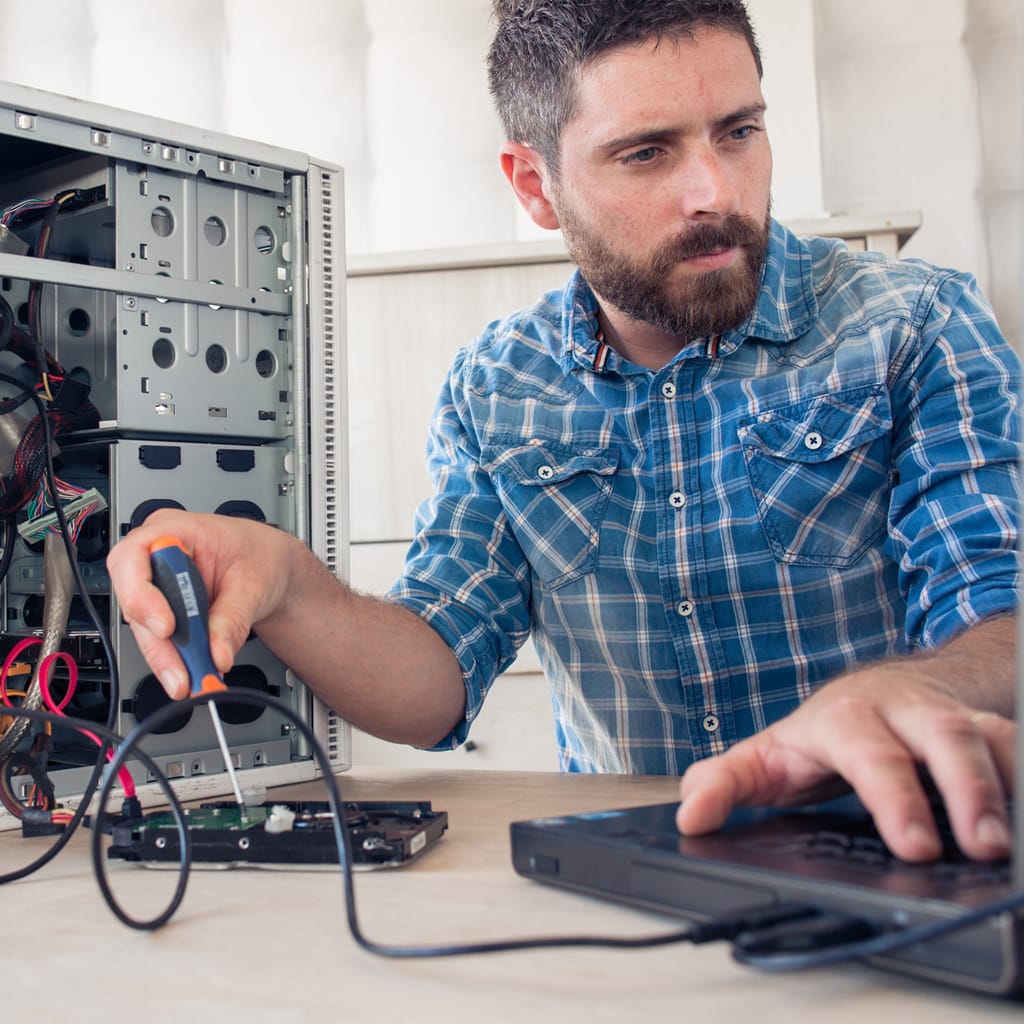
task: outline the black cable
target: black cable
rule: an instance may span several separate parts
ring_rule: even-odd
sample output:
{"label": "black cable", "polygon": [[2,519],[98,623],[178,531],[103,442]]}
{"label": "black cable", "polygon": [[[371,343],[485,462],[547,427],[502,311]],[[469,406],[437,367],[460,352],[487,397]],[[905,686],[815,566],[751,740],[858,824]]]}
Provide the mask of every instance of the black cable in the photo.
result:
{"label": "black cable", "polygon": [[[793,951],[776,951],[754,933],[748,936],[740,936],[733,944],[733,957],[739,963],[768,971],[792,971],[840,964],[883,955],[917,944],[929,942],[1001,914],[1024,908],[1024,892],[1016,891],[1004,897],[986,903],[945,920],[928,922],[894,931],[822,948]],[[857,922],[852,916],[846,920],[853,929],[878,931],[869,922]]]}
{"label": "black cable", "polygon": [[[46,350],[42,340],[39,321],[42,290],[42,281],[35,280],[30,283],[28,299],[28,327],[30,339],[44,385],[47,380]],[[69,189],[55,195],[42,220],[31,255],[38,258],[46,258],[50,239],[55,222],[63,204],[78,193],[78,189]]]}
{"label": "black cable", "polygon": [[6,379],[16,383],[19,390],[19,396],[14,396],[0,400],[0,415],[4,415],[15,410],[29,401],[34,392],[23,382],[14,378],[9,377]]}
{"label": "black cable", "polygon": [[[53,846],[37,860],[20,869],[0,875],[0,885],[27,877],[52,859],[68,842],[80,823],[85,818],[103,766],[106,752],[115,748],[121,741],[121,736],[112,730],[93,722],[51,712],[13,707],[2,707],[0,715],[65,726],[96,735],[102,739],[101,755],[71,819]],[[184,832],[183,847],[190,850],[190,845],[184,812],[173,788],[148,754],[139,748],[136,755],[167,795],[180,833]],[[98,804],[94,828],[101,831],[104,804]],[[184,893],[184,881],[179,880],[179,885]],[[109,796],[109,785],[105,789]]]}
{"label": "black cable", "polygon": [[0,542],[4,547],[0,553],[0,584],[4,580],[9,570],[13,556],[16,534],[15,516],[4,516],[0,525],[3,532]]}
{"label": "black cable", "polygon": [[0,350],[5,349],[11,338],[15,321],[15,317],[12,308],[4,296],[0,293]]}
{"label": "black cable", "polygon": [[[351,839],[344,824],[344,807],[337,781],[326,754],[311,728],[291,707],[276,698],[256,691],[231,689],[205,694],[191,699],[199,705],[211,702],[227,701],[269,708],[291,721],[308,745],[315,762],[322,773],[326,787],[342,880],[348,926],[356,942],[367,951],[383,956],[400,958],[449,956],[524,949],[572,946],[598,946],[620,948],[641,948],[695,940],[700,926],[693,926],[656,936],[632,938],[584,936],[568,936],[440,946],[389,946],[372,941],[363,934],[357,915],[353,882]],[[98,796],[99,807],[105,806],[118,771],[141,740],[180,712],[180,707],[173,703],[160,708],[133,729],[117,748]],[[140,930],[151,930],[169,921],[180,900],[179,896],[160,914],[147,921],[131,918],[117,903],[107,882],[99,832],[93,831],[91,846],[92,863],[101,891],[111,910],[123,923]],[[188,872],[187,855],[183,846],[182,862]]]}
{"label": "black cable", "polygon": [[[342,880],[348,927],[357,944],[368,952],[390,958],[427,958],[558,947],[648,948],[682,942],[700,943],[725,939],[733,940],[734,956],[741,963],[773,970],[788,970],[837,963],[878,955],[937,938],[1024,905],[1024,892],[1017,892],[941,922],[933,922],[861,941],[847,942],[836,947],[795,954],[756,953],[758,935],[779,925],[806,919],[809,928],[828,915],[807,904],[782,904],[704,923],[692,923],[685,928],[659,935],[631,938],[575,935],[525,938],[466,944],[403,946],[381,944],[366,937],[359,923],[354,893],[351,840],[344,823],[343,803],[338,784],[325,752],[308,724],[286,704],[274,697],[254,691],[226,690],[193,697],[197,704],[228,700],[272,709],[292,723],[308,745],[325,781]],[[143,737],[181,712],[174,703],[157,710],[125,737],[111,761],[110,770],[100,790],[99,805],[105,807],[116,773]],[[148,931],[167,922],[181,901],[181,894],[176,892],[173,904],[148,922],[131,919],[116,902],[106,881],[99,832],[93,832],[91,850],[93,866],[102,892],[115,916],[131,927]],[[850,920],[850,932],[862,934],[873,926]],[[186,876],[190,868],[188,851],[183,841],[181,867]]]}

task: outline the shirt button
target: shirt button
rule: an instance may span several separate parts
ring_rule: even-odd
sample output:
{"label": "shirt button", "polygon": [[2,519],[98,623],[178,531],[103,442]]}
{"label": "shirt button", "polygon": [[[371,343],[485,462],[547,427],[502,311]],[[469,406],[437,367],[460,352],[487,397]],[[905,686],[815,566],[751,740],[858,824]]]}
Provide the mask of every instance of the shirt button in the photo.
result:
{"label": "shirt button", "polygon": [[805,447],[810,450],[817,450],[821,448],[823,441],[821,434],[817,432],[810,432],[805,436],[804,441]]}
{"label": "shirt button", "polygon": [[538,477],[543,480],[549,480],[554,476],[554,469],[549,465],[542,465],[537,471]]}
{"label": "shirt button", "polygon": [[680,617],[688,617],[692,615],[695,609],[694,603],[690,600],[682,600],[677,606],[677,612]]}
{"label": "shirt button", "polygon": [[718,717],[713,714],[707,714],[702,721],[702,725],[705,730],[710,733],[716,732],[718,730],[720,723]]}
{"label": "shirt button", "polygon": [[675,397],[677,392],[675,384],[670,381],[663,383],[661,390],[664,397],[670,399]]}
{"label": "shirt button", "polygon": [[685,494],[679,491],[674,491],[669,497],[669,502],[672,507],[676,509],[680,509],[684,507],[686,503],[686,498]]}

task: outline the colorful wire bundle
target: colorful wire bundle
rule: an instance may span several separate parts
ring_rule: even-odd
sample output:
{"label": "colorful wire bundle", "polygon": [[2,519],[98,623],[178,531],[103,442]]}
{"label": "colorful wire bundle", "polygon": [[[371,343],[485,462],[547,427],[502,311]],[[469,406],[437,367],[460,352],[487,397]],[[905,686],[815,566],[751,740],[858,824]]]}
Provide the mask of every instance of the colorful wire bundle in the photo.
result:
{"label": "colorful wire bundle", "polygon": [[6,208],[0,216],[0,224],[8,226],[15,220],[24,214],[48,210],[53,204],[55,199],[27,198]]}
{"label": "colorful wire bundle", "polygon": [[[93,513],[106,508],[106,504],[97,491],[78,487],[56,477],[57,497],[64,509],[72,541],[77,544],[85,520]],[[18,530],[29,542],[40,540],[47,531],[60,535],[61,528],[54,515],[55,505],[46,477],[40,477],[35,491],[24,507],[27,522]],[[46,520],[36,532],[28,529],[39,520]]]}

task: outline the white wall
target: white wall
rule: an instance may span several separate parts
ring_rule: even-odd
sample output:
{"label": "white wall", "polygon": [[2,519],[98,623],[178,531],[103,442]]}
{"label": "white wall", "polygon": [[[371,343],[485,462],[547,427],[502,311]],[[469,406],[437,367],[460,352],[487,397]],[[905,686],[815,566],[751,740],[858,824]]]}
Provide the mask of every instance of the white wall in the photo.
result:
{"label": "white wall", "polygon": [[1004,332],[1014,340],[1021,339],[1022,230],[1024,219],[1024,5],[1017,0],[857,0],[815,0],[815,21],[825,205],[833,212],[917,208],[923,213],[923,225],[904,253],[975,272],[994,303]]}
{"label": "white wall", "polygon": [[784,220],[820,217],[826,211],[823,194],[815,47],[813,0],[748,0],[748,9],[757,34],[764,64],[763,90],[768,107],[766,121],[774,156],[773,201],[774,214]]}

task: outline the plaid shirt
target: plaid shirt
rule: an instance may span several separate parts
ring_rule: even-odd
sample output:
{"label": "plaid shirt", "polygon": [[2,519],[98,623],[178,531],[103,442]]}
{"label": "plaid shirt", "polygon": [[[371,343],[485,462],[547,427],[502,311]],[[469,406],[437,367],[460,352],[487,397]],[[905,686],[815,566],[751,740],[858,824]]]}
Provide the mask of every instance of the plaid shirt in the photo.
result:
{"label": "plaid shirt", "polygon": [[942,643],[979,620],[1015,608],[1019,365],[971,277],[911,260],[894,262],[822,238],[800,239],[775,223],[757,306],[746,323],[714,339],[691,342],[660,371],[633,365],[597,341],[596,299],[579,274],[534,306],[493,324],[453,362],[432,423],[427,459],[438,491],[417,513],[417,535],[391,597],[423,615],[453,649],[464,671],[467,717],[440,747],[462,742],[489,688],[531,630],[551,689],[561,766],[568,770],[674,773],[783,717],[830,677],[863,662]]}

